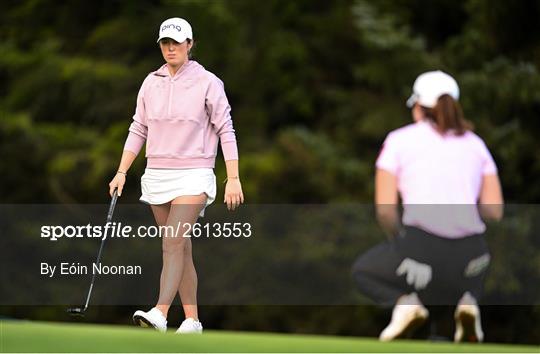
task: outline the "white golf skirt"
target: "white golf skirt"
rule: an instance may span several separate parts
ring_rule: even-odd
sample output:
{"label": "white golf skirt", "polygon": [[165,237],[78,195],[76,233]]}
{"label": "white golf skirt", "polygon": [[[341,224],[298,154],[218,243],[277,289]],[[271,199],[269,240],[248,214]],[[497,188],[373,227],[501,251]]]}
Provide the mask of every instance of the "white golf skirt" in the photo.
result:
{"label": "white golf skirt", "polygon": [[216,196],[216,178],[212,168],[178,169],[154,169],[146,168],[144,174],[141,178],[141,187],[142,195],[139,201],[152,205],[157,205],[167,203],[173,200],[178,196],[206,194],[207,198],[206,206],[201,211],[200,216],[204,216],[204,209],[214,201]]}

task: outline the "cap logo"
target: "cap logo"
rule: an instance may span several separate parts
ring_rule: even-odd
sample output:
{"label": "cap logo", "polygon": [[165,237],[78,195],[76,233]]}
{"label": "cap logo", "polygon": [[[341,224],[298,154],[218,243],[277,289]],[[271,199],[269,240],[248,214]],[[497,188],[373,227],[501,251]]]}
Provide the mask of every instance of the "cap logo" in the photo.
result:
{"label": "cap logo", "polygon": [[169,28],[171,28],[171,27],[175,29],[179,32],[181,32],[181,27],[180,25],[168,24],[170,25],[166,25],[162,26],[161,31],[162,32]]}

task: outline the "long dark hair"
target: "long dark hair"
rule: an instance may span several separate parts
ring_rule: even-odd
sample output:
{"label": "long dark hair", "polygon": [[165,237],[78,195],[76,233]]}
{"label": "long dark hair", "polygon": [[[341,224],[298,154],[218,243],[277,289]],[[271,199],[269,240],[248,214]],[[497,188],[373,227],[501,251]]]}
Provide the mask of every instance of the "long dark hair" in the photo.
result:
{"label": "long dark hair", "polygon": [[439,132],[443,134],[452,131],[459,136],[463,135],[467,131],[472,131],[474,127],[473,127],[472,123],[465,119],[460,104],[449,95],[445,94],[440,96],[435,107],[432,108],[422,107],[424,116],[435,123]]}
{"label": "long dark hair", "polygon": [[191,39],[187,38],[188,43],[193,43],[191,48],[188,52],[188,59],[190,59],[190,61],[193,57],[193,51],[195,48],[195,41]]}

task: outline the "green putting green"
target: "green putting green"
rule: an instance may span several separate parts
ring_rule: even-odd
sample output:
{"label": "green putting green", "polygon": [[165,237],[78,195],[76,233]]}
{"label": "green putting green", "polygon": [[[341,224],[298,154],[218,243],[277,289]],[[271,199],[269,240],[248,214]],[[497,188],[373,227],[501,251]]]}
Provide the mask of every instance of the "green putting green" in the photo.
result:
{"label": "green putting green", "polygon": [[214,331],[208,330],[202,335],[176,335],[173,331],[163,334],[147,329],[120,326],[16,321],[0,321],[0,352],[534,352],[538,353],[540,348],[533,346],[483,344],[479,345],[442,343],[436,343],[421,341],[397,341],[389,343],[381,343],[374,339],[346,337],[306,335]]}

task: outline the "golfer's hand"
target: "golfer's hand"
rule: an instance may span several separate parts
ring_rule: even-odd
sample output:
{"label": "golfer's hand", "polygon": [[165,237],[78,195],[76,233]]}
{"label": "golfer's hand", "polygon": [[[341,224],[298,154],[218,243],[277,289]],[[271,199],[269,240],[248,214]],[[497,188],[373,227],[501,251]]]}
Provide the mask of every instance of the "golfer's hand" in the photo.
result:
{"label": "golfer's hand", "polygon": [[415,290],[420,290],[426,287],[430,281],[432,277],[432,270],[430,265],[421,263],[409,258],[405,258],[397,269],[395,274],[399,276],[406,274],[406,280],[408,284],[414,286]]}
{"label": "golfer's hand", "polygon": [[237,179],[228,179],[226,185],[225,190],[224,201],[227,205],[228,210],[235,210],[240,204],[244,202],[244,198],[241,185],[240,180],[236,178]]}
{"label": "golfer's hand", "polygon": [[121,196],[122,191],[126,180],[126,176],[123,174],[119,173],[118,172],[109,184],[109,192],[111,197],[112,197],[114,190],[117,189],[118,191],[118,196]]}

